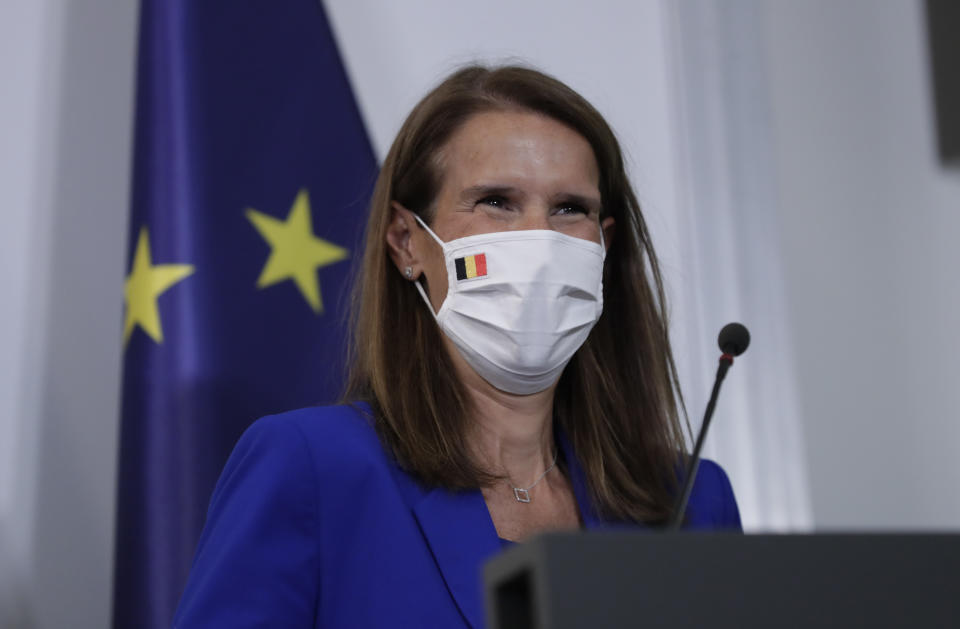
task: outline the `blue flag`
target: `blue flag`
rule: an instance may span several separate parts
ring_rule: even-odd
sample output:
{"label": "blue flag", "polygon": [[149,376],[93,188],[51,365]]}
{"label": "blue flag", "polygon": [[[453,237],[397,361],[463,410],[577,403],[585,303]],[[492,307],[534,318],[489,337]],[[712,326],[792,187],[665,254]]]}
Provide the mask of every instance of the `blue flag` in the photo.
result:
{"label": "blue flag", "polygon": [[351,261],[358,258],[366,210],[377,167],[322,7],[316,0],[203,0],[143,0],[141,8],[129,260],[125,285],[124,354],[114,598],[114,627],[169,627],[187,577],[214,484],[237,438],[257,416],[335,400],[342,386],[345,316]]}

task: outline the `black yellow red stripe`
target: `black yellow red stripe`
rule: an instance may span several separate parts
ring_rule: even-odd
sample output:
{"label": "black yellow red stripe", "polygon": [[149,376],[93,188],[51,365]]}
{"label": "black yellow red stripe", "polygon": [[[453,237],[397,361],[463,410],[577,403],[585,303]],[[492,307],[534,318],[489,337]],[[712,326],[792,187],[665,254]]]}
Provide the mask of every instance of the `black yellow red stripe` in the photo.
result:
{"label": "black yellow red stripe", "polygon": [[487,275],[487,270],[485,254],[482,253],[455,259],[456,272],[458,280],[462,280],[471,279]]}

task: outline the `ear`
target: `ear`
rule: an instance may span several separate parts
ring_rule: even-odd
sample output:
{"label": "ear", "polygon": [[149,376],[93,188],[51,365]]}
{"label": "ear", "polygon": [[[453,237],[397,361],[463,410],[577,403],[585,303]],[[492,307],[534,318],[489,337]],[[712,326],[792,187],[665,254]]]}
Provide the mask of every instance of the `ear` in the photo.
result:
{"label": "ear", "polygon": [[601,228],[603,235],[606,251],[609,251],[609,249],[612,244],[615,234],[615,219],[612,217],[608,217],[601,222]]}
{"label": "ear", "polygon": [[[416,221],[412,212],[404,207],[398,202],[391,201],[391,216],[386,235],[386,241],[389,255],[400,273],[407,279],[417,279],[422,271],[419,259],[413,246],[411,235]],[[408,278],[405,271],[409,267],[412,271],[412,276]]]}

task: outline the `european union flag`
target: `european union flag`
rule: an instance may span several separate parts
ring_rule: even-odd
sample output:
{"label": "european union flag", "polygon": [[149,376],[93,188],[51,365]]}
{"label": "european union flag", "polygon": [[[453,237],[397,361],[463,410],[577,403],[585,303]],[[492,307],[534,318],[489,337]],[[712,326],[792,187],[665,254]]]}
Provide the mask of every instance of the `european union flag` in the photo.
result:
{"label": "european union flag", "polygon": [[321,5],[315,0],[143,0],[141,6],[129,266],[125,287],[124,357],[116,553],[114,623],[116,627],[169,627],[189,569],[214,483],[239,434],[259,415],[335,400],[341,386],[343,329],[350,260],[358,256],[363,222],[377,166]]}

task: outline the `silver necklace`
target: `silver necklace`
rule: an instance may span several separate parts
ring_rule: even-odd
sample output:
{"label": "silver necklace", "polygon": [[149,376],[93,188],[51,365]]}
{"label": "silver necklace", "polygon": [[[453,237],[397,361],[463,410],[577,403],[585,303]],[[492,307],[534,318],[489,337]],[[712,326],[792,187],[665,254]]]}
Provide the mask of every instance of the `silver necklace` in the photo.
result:
{"label": "silver necklace", "polygon": [[514,487],[512,481],[508,480],[517,501],[523,503],[531,503],[529,492],[556,466],[557,460],[558,452],[555,452],[553,462],[536,480],[533,484],[526,488]]}

